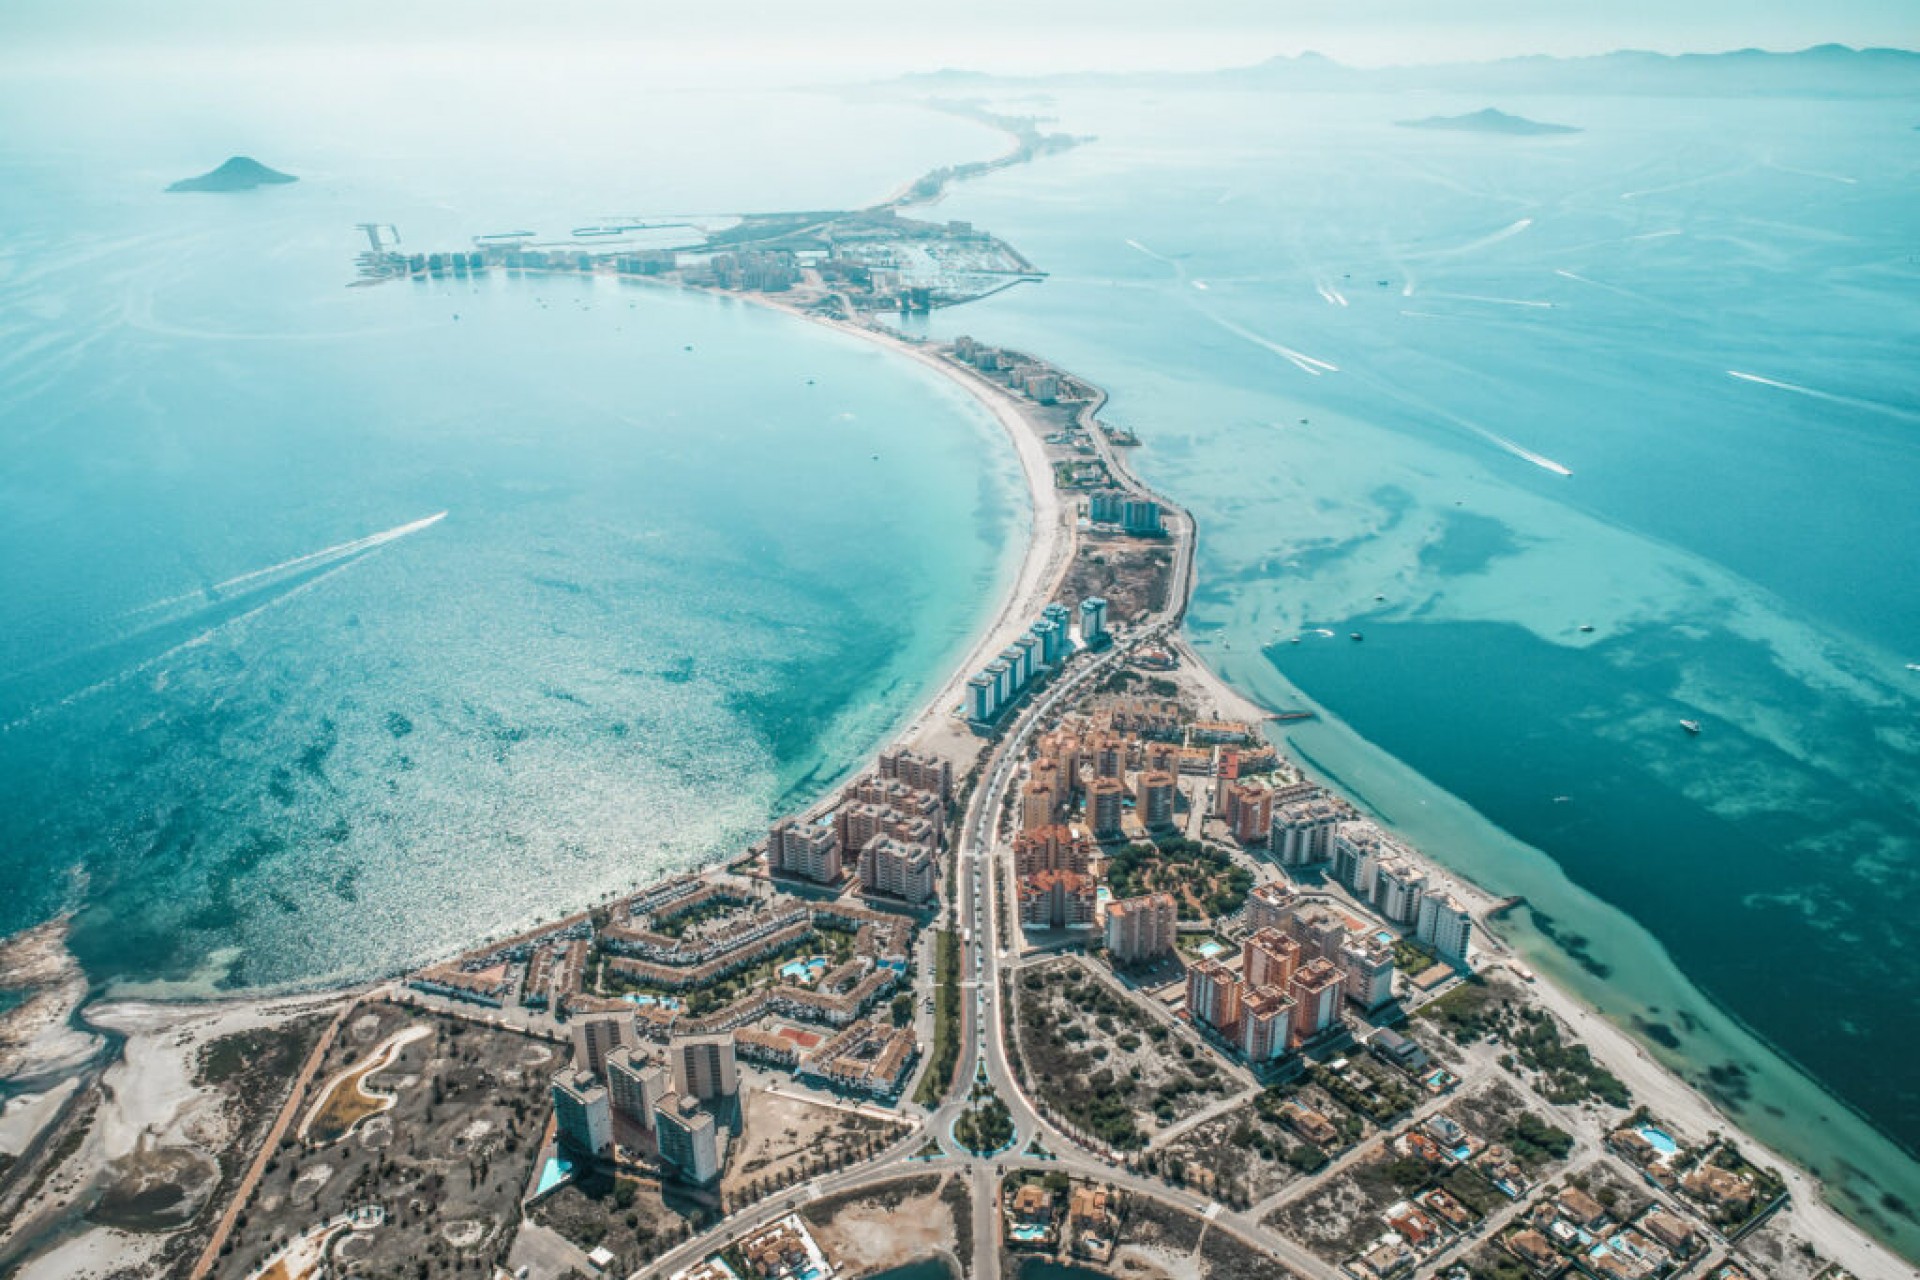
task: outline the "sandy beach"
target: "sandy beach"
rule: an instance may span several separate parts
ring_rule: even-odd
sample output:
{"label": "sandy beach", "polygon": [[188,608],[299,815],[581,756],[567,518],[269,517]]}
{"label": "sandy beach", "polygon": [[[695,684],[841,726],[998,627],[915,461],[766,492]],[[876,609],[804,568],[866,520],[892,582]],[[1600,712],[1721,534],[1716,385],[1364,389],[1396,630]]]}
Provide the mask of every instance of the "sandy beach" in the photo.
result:
{"label": "sandy beach", "polygon": [[[1897,1280],[1917,1274],[1827,1203],[1817,1179],[1746,1133],[1699,1091],[1647,1054],[1625,1031],[1544,978],[1538,978],[1527,990],[1573,1029],[1595,1058],[1629,1087],[1638,1101],[1697,1141],[1714,1132],[1740,1133],[1744,1147],[1779,1168],[1793,1196],[1776,1220],[1864,1280]],[[853,333],[939,372],[981,402],[1003,426],[1018,452],[1034,504],[1033,534],[1016,583],[981,640],[901,739],[927,746],[943,725],[958,727],[946,713],[957,702],[968,676],[1023,629],[1027,621],[1057,590],[1076,546],[1073,527],[1055,490],[1035,420],[1023,400],[977,374],[922,347],[868,327],[822,321],[795,308],[774,303],[776,309]],[[1235,690],[1202,661],[1177,631],[1170,644],[1178,655],[1180,679],[1220,716],[1260,722],[1272,713]],[[1423,856],[1433,875],[1452,884],[1476,915],[1483,966],[1514,957],[1486,922],[1498,899],[1480,886]],[[1150,493],[1115,451],[1110,463],[1125,486]],[[1188,575],[1190,593],[1197,572]]]}
{"label": "sandy beach", "polygon": [[[220,1037],[329,1008],[346,995],[326,993],[206,1004],[123,1001],[88,1010],[89,1021],[127,1036],[122,1058],[105,1072],[98,1120],[58,1180],[27,1206],[22,1222],[58,1213],[116,1163],[153,1147],[214,1155],[231,1136],[216,1101],[192,1082],[200,1046]],[[1030,532],[1013,582],[959,664],[893,740],[968,762],[985,746],[953,713],[972,674],[1023,633],[1064,582],[1079,542],[1073,508],[1057,491],[1042,439],[1050,427],[1029,403],[974,371],[910,341],[869,326],[826,319],[779,300],[756,296],[750,300],[871,342],[946,378],[989,412],[1014,447],[1033,508]],[[64,948],[65,922],[57,920],[6,942],[0,966],[24,976],[37,993],[9,1016],[0,1045],[0,1076],[45,1080],[40,1098],[8,1107],[0,1124],[0,1138],[19,1144],[56,1112],[58,1077],[72,1077],[97,1048],[98,1039],[68,1025],[68,1015],[86,995],[85,979]],[[1646,1053],[1626,1032],[1542,977],[1526,990],[1567,1024],[1600,1062],[1630,1087],[1636,1099],[1695,1142],[1717,1132],[1742,1132],[1710,1100]],[[1793,1196],[1778,1221],[1862,1280],[1893,1280],[1916,1273],[1826,1203],[1817,1180],[1744,1134],[1742,1145],[1784,1174]],[[95,1227],[41,1256],[20,1273],[28,1278],[98,1274],[151,1257],[154,1238]],[[1178,657],[1177,679],[1219,716],[1263,722],[1272,711],[1248,700],[1202,662],[1177,630],[1167,641]],[[1480,921],[1480,962],[1490,968],[1512,955],[1485,922],[1495,897],[1446,868],[1424,859],[1438,879],[1452,883]],[[1109,464],[1125,486],[1149,493],[1126,466],[1125,451],[1112,451]],[[1168,611],[1183,613],[1185,600],[1172,600]],[[1181,584],[1190,593],[1194,573]]]}

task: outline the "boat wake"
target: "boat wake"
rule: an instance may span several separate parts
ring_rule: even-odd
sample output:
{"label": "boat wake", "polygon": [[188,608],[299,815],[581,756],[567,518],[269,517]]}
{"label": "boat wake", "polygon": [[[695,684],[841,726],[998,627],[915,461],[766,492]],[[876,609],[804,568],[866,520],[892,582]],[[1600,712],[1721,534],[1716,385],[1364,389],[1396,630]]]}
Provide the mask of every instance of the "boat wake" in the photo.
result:
{"label": "boat wake", "polygon": [[1309,355],[1271,340],[1212,312],[1202,309],[1201,313],[1219,327],[1243,339],[1284,358],[1304,372],[1317,377],[1330,372],[1340,372],[1339,367],[1332,363]]}
{"label": "boat wake", "polygon": [[1825,391],[1752,373],[1729,369],[1726,374],[1735,379],[1825,401],[1881,414],[1903,421],[1920,422],[1920,413],[1875,401]]}
{"label": "boat wake", "polygon": [[448,513],[443,511],[387,530],[341,543],[235,576],[196,591],[167,598],[137,607],[124,616],[134,616],[160,611],[188,602],[214,603],[230,592],[248,589],[264,580],[330,564],[356,556],[430,527],[444,519]]}
{"label": "boat wake", "polygon": [[167,661],[211,641],[219,633],[294,599],[388,545],[441,522],[448,513],[443,511],[378,533],[351,540],[231,577],[197,591],[159,600],[120,616],[140,620],[122,633],[62,655],[40,665],[0,675],[0,732],[10,732],[161,667]]}

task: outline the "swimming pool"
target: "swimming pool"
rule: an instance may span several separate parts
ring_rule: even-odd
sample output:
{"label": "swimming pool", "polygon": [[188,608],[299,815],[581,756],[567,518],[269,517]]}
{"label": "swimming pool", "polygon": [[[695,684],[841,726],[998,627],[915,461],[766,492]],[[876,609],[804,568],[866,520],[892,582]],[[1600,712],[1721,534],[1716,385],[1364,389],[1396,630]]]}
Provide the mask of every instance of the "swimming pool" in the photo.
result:
{"label": "swimming pool", "polygon": [[574,1163],[562,1155],[556,1154],[549,1157],[543,1166],[533,1194],[536,1198],[544,1195],[566,1182],[571,1176],[574,1170]]}
{"label": "swimming pool", "polygon": [[1228,949],[1222,942],[1209,938],[1198,944],[1195,950],[1203,958],[1212,959],[1226,952]]}
{"label": "swimming pool", "polygon": [[1650,1125],[1642,1124],[1637,1131],[1663,1158],[1670,1158],[1678,1153],[1679,1148],[1676,1140],[1663,1131]]}
{"label": "swimming pool", "polygon": [[625,1001],[638,1006],[645,1006],[658,1005],[666,1009],[676,1009],[680,1007],[680,1000],[669,997],[663,997],[634,993],[628,993],[622,997]]}
{"label": "swimming pool", "polygon": [[1044,1240],[1048,1232],[1048,1228],[1040,1225],[1019,1225],[1011,1228],[1009,1233],[1012,1239],[1022,1242],[1032,1242]]}
{"label": "swimming pool", "polygon": [[826,968],[828,961],[826,956],[816,956],[793,961],[780,966],[779,973],[783,977],[806,983],[814,982]]}

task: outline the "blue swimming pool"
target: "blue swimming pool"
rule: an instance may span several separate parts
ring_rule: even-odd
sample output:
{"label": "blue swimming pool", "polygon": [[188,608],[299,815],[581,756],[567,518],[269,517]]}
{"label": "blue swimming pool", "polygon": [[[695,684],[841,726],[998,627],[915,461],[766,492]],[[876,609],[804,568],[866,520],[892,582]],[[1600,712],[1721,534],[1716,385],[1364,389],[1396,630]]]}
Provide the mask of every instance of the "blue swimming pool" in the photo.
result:
{"label": "blue swimming pool", "polygon": [[548,1158],[542,1168],[534,1192],[535,1197],[543,1196],[569,1180],[574,1170],[574,1163],[561,1154],[556,1154]]}
{"label": "blue swimming pool", "polygon": [[789,962],[780,967],[779,972],[782,977],[808,983],[817,979],[827,966],[828,958],[824,956],[815,956]]}
{"label": "blue swimming pool", "polygon": [[1228,951],[1226,945],[1210,937],[1196,946],[1197,953],[1203,958],[1212,959]]}
{"label": "blue swimming pool", "polygon": [[1638,1133],[1663,1157],[1671,1157],[1678,1153],[1679,1148],[1676,1140],[1663,1131],[1650,1125],[1643,1125],[1638,1128]]}
{"label": "blue swimming pool", "polygon": [[645,1006],[658,1005],[666,1009],[678,1009],[681,1003],[678,999],[670,997],[658,997],[651,995],[628,993],[621,998],[626,1001],[637,1006]]}

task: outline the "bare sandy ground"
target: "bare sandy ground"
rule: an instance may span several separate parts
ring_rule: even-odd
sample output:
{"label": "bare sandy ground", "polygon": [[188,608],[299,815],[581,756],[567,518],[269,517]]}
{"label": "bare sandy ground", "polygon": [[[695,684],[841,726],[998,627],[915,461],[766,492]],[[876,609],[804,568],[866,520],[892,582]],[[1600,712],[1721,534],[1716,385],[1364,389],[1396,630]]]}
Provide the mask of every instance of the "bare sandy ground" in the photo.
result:
{"label": "bare sandy ground", "polygon": [[953,1254],[956,1241],[952,1214],[940,1197],[944,1182],[927,1194],[905,1200],[893,1208],[885,1208],[873,1198],[856,1202],[838,1211],[831,1224],[814,1232],[825,1253],[848,1275],[865,1275],[903,1265],[937,1253]]}
{"label": "bare sandy ground", "polygon": [[0,942],[0,969],[10,988],[32,992],[23,1003],[0,1017],[0,1080],[22,1082],[68,1073],[88,1061],[101,1045],[99,1039],[70,1024],[70,1016],[88,994],[87,980],[66,946],[70,922],[62,916]]}
{"label": "bare sandy ground", "polygon": [[[236,1032],[282,1023],[292,1017],[333,1006],[345,998],[336,992],[309,996],[201,1004],[134,1001],[103,1004],[88,1010],[89,1021],[127,1035],[122,1057],[105,1071],[100,1082],[102,1099],[86,1138],[20,1214],[17,1227],[28,1230],[84,1200],[118,1162],[138,1151],[184,1148],[208,1159],[233,1158],[226,1149],[236,1135],[218,1091],[199,1089],[192,1083],[201,1046]],[[20,1280],[78,1280],[115,1274],[138,1274],[148,1264],[165,1237],[92,1226],[21,1268]]]}

